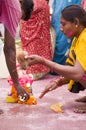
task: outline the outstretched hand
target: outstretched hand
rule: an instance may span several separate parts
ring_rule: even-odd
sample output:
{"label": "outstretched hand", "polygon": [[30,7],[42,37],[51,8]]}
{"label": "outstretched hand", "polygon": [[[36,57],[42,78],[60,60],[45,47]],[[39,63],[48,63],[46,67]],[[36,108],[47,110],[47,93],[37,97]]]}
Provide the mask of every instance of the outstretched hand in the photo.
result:
{"label": "outstretched hand", "polygon": [[57,88],[62,86],[63,84],[67,84],[69,81],[70,80],[63,77],[60,77],[58,78],[57,79],[52,81],[53,82],[49,82],[51,83],[44,89],[39,97],[40,98],[41,98],[46,94],[51,91]]}
{"label": "outstretched hand", "polygon": [[57,88],[58,86],[56,82],[50,82],[50,84],[44,89],[39,97],[40,98],[41,98],[46,94],[51,91]]}
{"label": "outstretched hand", "polygon": [[41,61],[42,57],[37,55],[33,55],[27,56],[26,54],[25,59],[28,60],[28,66],[30,66],[36,64],[40,64],[42,60]]}

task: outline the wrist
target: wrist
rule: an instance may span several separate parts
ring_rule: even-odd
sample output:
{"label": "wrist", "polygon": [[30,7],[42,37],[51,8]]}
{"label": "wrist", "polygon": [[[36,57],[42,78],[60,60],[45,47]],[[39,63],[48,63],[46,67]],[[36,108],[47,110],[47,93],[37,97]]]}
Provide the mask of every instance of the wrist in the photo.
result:
{"label": "wrist", "polygon": [[64,77],[60,77],[52,81],[54,82],[58,85],[56,86],[62,86],[64,83]]}
{"label": "wrist", "polygon": [[20,82],[18,82],[14,83],[15,90],[16,89],[18,89],[20,84],[18,83]]}
{"label": "wrist", "polygon": [[45,58],[43,57],[41,57],[41,64],[45,65]]}

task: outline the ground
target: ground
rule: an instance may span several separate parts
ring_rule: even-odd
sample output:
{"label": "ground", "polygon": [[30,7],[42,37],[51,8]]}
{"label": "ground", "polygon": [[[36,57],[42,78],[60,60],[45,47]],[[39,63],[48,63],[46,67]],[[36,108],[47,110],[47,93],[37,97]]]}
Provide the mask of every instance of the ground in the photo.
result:
{"label": "ground", "polygon": [[[0,79],[0,93],[1,91],[0,98],[0,108],[3,109],[4,113],[1,115],[0,116],[0,130],[58,130],[56,129],[65,130],[86,130],[86,114],[81,114],[75,113],[73,112],[74,108],[75,108],[81,105],[82,106],[85,104],[83,103],[79,103],[74,101],[75,99],[85,95],[86,91],[82,92],[78,93],[80,94],[76,94],[70,93],[67,89],[67,85],[62,86],[62,87],[47,94],[41,99],[39,99],[39,96],[42,91],[48,83],[52,80],[56,78],[56,76],[48,75],[45,78],[34,82],[32,86],[33,86],[33,93],[37,100],[37,105],[22,105],[18,104],[6,103],[5,98],[10,88],[8,84],[6,79]],[[64,112],[65,113],[56,113],[50,109],[50,106],[56,103],[58,103],[64,106],[62,108]]]}

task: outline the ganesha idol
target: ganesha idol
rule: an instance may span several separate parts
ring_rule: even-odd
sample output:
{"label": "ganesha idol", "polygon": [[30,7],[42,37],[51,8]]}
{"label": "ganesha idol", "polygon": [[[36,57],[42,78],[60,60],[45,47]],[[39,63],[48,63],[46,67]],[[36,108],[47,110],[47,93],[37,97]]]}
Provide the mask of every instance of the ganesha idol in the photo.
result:
{"label": "ganesha idol", "polygon": [[15,88],[12,80],[10,76],[8,79],[7,78],[10,88],[11,86],[11,89],[7,96],[6,97],[6,102],[8,103],[12,103],[27,104],[32,105],[33,104],[37,104],[37,101],[33,95],[32,90],[33,77],[32,74],[27,75],[25,71],[21,70],[18,71],[19,77],[19,82],[21,85],[22,86],[23,86],[26,91],[30,96],[30,98],[26,101],[23,97],[19,96],[17,96],[16,89]]}

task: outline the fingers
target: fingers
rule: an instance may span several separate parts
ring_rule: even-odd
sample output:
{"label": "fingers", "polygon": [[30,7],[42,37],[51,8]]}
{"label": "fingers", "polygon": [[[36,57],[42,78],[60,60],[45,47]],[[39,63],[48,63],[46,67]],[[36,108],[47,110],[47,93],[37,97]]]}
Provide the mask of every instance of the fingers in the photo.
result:
{"label": "fingers", "polygon": [[25,90],[23,87],[19,87],[21,88],[17,91],[17,94],[19,98],[19,100],[25,102],[23,101],[27,101],[30,97],[30,96]]}
{"label": "fingers", "polygon": [[28,100],[30,97],[31,96],[27,93],[24,94],[25,100]]}
{"label": "fingers", "polygon": [[33,64],[33,58],[27,55],[23,58],[26,60],[28,64],[28,66],[34,65]]}
{"label": "fingers", "polygon": [[40,93],[42,94],[38,97],[41,99],[45,94],[44,93]]}
{"label": "fingers", "polygon": [[50,91],[52,90],[49,88],[48,88],[44,90],[39,97],[40,98],[41,98]]}
{"label": "fingers", "polygon": [[26,97],[24,96],[19,95],[19,100],[23,102],[26,101]]}
{"label": "fingers", "polygon": [[35,55],[25,55],[25,57],[24,58],[29,60],[33,60],[35,57]]}
{"label": "fingers", "polygon": [[27,60],[28,60],[29,56],[27,55],[25,55],[24,59]]}
{"label": "fingers", "polygon": [[48,92],[42,92],[40,96],[39,97],[40,99]]}
{"label": "fingers", "polygon": [[42,94],[38,97],[41,98],[47,93],[51,91],[52,91],[57,88],[57,85],[55,84],[50,84],[49,86],[45,88],[45,90],[41,93]]}
{"label": "fingers", "polygon": [[24,95],[19,95],[19,100],[23,102],[28,100],[29,99],[29,95],[26,93],[22,94]]}

